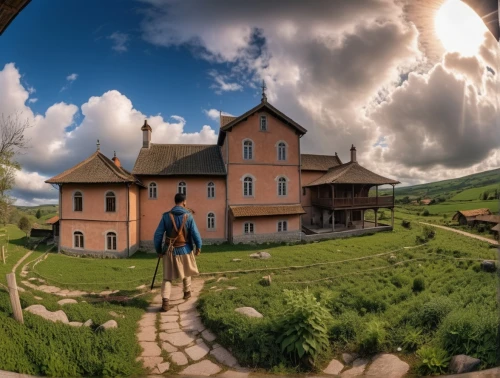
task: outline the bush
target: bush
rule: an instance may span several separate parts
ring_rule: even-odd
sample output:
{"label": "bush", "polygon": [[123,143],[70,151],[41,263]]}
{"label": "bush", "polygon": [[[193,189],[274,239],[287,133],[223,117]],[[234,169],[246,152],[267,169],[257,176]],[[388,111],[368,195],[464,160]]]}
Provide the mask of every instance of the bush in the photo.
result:
{"label": "bush", "polygon": [[276,340],[280,347],[281,352],[285,353],[293,364],[302,363],[306,365],[314,366],[318,355],[326,350],[329,346],[327,330],[327,322],[330,318],[330,314],[307,289],[303,291],[284,290],[286,306],[284,314],[277,322],[277,327],[279,336]]}
{"label": "bush", "polygon": [[411,229],[411,222],[407,220],[402,220],[402,221],[401,225],[405,228],[407,229]]}
{"label": "bush", "polygon": [[421,360],[417,368],[418,372],[423,375],[437,375],[445,373],[449,363],[450,358],[445,350],[439,348],[427,346],[422,346],[416,353],[417,357]]}
{"label": "bush", "polygon": [[356,339],[357,334],[359,331],[362,321],[361,317],[354,311],[346,311],[339,316],[330,329],[329,334],[330,338],[336,341],[346,344]]}
{"label": "bush", "polygon": [[423,216],[429,216],[430,214],[429,210],[427,209],[425,209],[422,213]]}
{"label": "bush", "polygon": [[422,276],[418,276],[414,278],[412,288],[413,292],[420,292],[424,290],[425,290],[425,281],[423,277]]}
{"label": "bush", "polygon": [[474,308],[461,309],[450,313],[443,321],[438,331],[438,336],[441,341],[442,347],[451,355],[464,354],[481,359],[481,367],[484,368],[496,366],[497,341],[497,336],[499,321],[494,309],[480,309],[476,307]]}
{"label": "bush", "polygon": [[428,302],[424,304],[418,318],[422,319],[421,320],[421,325],[429,328],[434,329],[438,326],[448,313],[450,313],[453,308],[453,302],[449,299],[445,297],[435,297]]}
{"label": "bush", "polygon": [[366,324],[365,330],[362,330],[357,339],[359,346],[359,352],[366,354],[372,354],[381,351],[386,341],[387,333],[384,322],[373,320]]}
{"label": "bush", "polygon": [[415,350],[422,344],[423,340],[422,330],[420,329],[419,329],[410,328],[406,330],[403,340],[403,347],[408,351],[413,351]]}

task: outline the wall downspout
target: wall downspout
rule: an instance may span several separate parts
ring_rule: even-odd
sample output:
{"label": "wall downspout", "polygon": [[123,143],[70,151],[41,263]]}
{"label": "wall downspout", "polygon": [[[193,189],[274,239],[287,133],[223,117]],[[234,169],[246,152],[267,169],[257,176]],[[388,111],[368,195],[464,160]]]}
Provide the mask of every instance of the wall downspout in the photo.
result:
{"label": "wall downspout", "polygon": [[225,148],[226,160],[226,168],[225,189],[225,208],[226,206],[225,213],[225,238],[228,243],[229,241],[229,232],[228,227],[229,229],[228,218],[229,207],[228,204],[228,189],[229,167],[229,138],[226,133],[226,139],[225,137],[226,144]]}
{"label": "wall downspout", "polygon": [[[301,175],[301,138],[302,136],[300,134],[299,139],[298,147],[299,159],[299,164],[298,168],[299,172],[299,203],[302,204],[302,194]],[[300,215],[299,220],[299,241],[302,241],[302,215]]]}
{"label": "wall downspout", "polygon": [[129,204],[130,198],[129,194],[130,188],[130,184],[128,183],[126,183],[127,191],[127,202],[126,206],[127,220],[127,246],[127,257],[130,257],[130,234],[129,236],[130,228],[130,202]]}
{"label": "wall downspout", "polygon": [[62,190],[63,184],[59,185],[59,228],[58,247],[58,253],[62,252],[61,251],[61,246],[62,222]]}

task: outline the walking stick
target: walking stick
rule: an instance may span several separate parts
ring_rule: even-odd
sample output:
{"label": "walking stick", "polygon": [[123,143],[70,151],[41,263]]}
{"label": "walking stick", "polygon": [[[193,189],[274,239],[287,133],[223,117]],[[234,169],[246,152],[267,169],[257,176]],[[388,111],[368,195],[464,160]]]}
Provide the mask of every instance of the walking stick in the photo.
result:
{"label": "walking stick", "polygon": [[158,268],[161,257],[161,254],[158,258],[158,259],[154,275],[152,281],[151,286],[151,290],[153,290],[154,283]]}

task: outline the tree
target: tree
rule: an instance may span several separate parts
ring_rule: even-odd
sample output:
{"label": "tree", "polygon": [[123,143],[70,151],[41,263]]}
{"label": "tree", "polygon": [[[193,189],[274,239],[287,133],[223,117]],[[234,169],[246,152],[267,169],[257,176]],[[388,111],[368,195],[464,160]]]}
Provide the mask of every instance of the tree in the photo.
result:
{"label": "tree", "polygon": [[36,216],[37,219],[40,219],[42,215],[41,212],[41,211],[42,210],[38,209],[35,216]]}
{"label": "tree", "polygon": [[19,229],[25,232],[27,238],[31,230],[31,224],[29,220],[26,216],[23,216],[19,221],[18,225]]}
{"label": "tree", "polygon": [[9,217],[9,213],[12,209],[12,199],[6,194],[14,187],[15,181],[15,172],[21,168],[18,162],[15,161],[15,154],[27,148],[29,141],[24,135],[26,130],[31,127],[28,118],[24,121],[20,119],[20,115],[17,113],[6,117],[3,113],[0,119],[0,222],[5,224]]}

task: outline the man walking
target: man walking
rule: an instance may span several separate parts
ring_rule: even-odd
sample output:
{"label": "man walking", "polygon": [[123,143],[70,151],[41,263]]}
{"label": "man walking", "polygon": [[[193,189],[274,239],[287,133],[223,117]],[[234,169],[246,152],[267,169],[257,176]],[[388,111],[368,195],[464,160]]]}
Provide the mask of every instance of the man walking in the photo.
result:
{"label": "man walking", "polygon": [[[183,283],[184,299],[191,297],[190,287],[191,283],[191,277],[199,274],[195,258],[201,251],[202,241],[193,217],[186,208],[186,196],[182,193],[177,193],[174,198],[175,202],[175,206],[168,212],[164,213],[160,222],[154,235],[154,241],[155,249],[160,258],[163,258],[163,280],[161,289],[162,301],[162,312],[168,311],[172,280],[177,279],[182,279]],[[165,242],[162,247],[163,237],[165,236]],[[196,247],[194,254],[193,240]]]}

